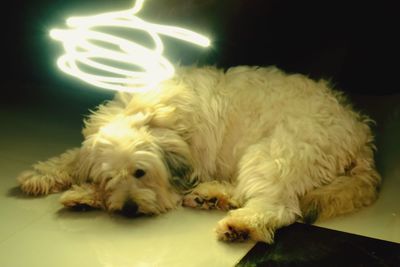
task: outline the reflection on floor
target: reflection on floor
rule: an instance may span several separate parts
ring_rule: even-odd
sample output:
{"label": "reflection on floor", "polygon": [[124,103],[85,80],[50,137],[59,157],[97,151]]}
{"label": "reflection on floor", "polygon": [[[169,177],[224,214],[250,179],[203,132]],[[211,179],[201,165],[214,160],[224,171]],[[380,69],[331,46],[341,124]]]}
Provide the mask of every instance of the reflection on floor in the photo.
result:
{"label": "reflection on floor", "polygon": [[[213,232],[214,224],[225,215],[220,212],[206,212],[181,209],[156,217],[146,217],[134,219],[127,219],[97,211],[82,213],[76,213],[62,209],[57,194],[40,198],[31,198],[23,196],[16,187],[15,176],[35,162],[58,154],[69,148],[80,144],[81,114],[67,114],[65,110],[58,110],[54,107],[28,107],[24,108],[0,107],[0,188],[1,192],[0,197],[0,266],[14,267],[21,266],[111,266],[233,266],[249,251],[254,243],[234,244],[227,244],[216,241]],[[376,204],[355,214],[341,217],[317,224],[318,226],[394,242],[400,242],[400,138],[400,103],[370,110],[381,124],[377,129],[378,147],[378,167],[385,179],[382,188],[381,196]],[[289,230],[283,229],[277,237],[277,249],[284,253],[291,247],[282,248],[293,241],[303,246],[309,230],[308,226],[295,225]],[[343,247],[325,252],[331,258],[347,250],[348,243],[333,242],[320,228],[313,228],[323,240],[330,240],[335,244]],[[262,260],[270,253],[270,247],[258,244],[255,257]],[[289,243],[279,243],[279,236],[283,236]],[[391,249],[375,252],[391,254]],[[363,100],[365,107],[370,108],[369,103]],[[295,230],[293,237],[286,235]],[[385,103],[385,99],[380,99],[377,103]],[[274,254],[284,258],[286,254]],[[361,255],[365,255],[360,251],[356,251]],[[315,246],[305,252],[313,250]],[[357,266],[364,266],[353,262]]]}

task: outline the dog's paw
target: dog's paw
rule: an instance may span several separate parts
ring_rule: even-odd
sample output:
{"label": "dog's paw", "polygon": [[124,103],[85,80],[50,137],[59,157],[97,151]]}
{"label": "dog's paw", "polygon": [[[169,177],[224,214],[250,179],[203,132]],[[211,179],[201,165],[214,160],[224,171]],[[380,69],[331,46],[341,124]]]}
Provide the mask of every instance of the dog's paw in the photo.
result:
{"label": "dog's paw", "polygon": [[316,222],[320,216],[321,212],[321,205],[317,200],[313,198],[311,194],[310,194],[305,197],[303,197],[300,201],[300,206],[302,214],[302,220],[303,222],[308,224],[312,224]]}
{"label": "dog's paw", "polygon": [[191,193],[189,194],[184,196],[183,201],[183,206],[194,208],[210,210],[208,209],[215,209],[222,210],[226,211],[231,209],[235,209],[237,206],[234,201],[231,200],[225,196],[221,195],[217,196],[202,196],[195,193]]}
{"label": "dog's paw", "polygon": [[232,199],[225,185],[216,182],[202,183],[191,192],[183,197],[183,206],[194,208],[205,209],[211,209],[226,210],[237,209],[238,205],[235,200]]}
{"label": "dog's paw", "polygon": [[103,203],[94,185],[88,184],[84,184],[82,185],[75,185],[69,190],[62,194],[60,198],[60,202],[66,207],[71,208],[75,210],[83,211],[92,209],[103,208]]}
{"label": "dog's paw", "polygon": [[49,175],[44,175],[40,173],[35,170],[28,170],[23,172],[17,177],[17,181],[19,182],[21,190],[26,194],[35,195],[46,195],[52,193],[59,192],[66,188],[68,185],[59,182],[53,177]]}
{"label": "dog's paw", "polygon": [[264,225],[263,220],[256,215],[243,216],[243,214],[237,214],[230,212],[232,213],[220,221],[219,221],[215,230],[218,240],[230,242],[243,242],[248,240],[259,241],[269,243],[273,243],[274,231],[266,225]]}
{"label": "dog's paw", "polygon": [[226,219],[219,222],[217,227],[216,230],[217,238],[222,241],[234,242],[241,242],[246,241],[250,239],[250,229],[244,224],[240,222],[236,222],[233,220]]}

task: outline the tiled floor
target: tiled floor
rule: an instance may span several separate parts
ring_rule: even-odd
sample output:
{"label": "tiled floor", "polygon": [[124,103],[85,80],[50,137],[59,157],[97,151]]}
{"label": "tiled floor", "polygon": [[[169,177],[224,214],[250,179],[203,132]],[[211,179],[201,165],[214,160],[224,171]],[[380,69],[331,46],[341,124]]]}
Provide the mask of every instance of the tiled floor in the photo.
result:
{"label": "tiled floor", "polygon": [[[14,108],[0,107],[0,248],[0,267],[35,266],[83,266],[87,267],[102,266],[112,267],[141,266],[232,266],[241,259],[254,243],[234,244],[227,244],[216,241],[213,232],[214,224],[225,215],[220,212],[206,212],[181,209],[156,217],[149,218],[127,219],[97,211],[78,213],[64,210],[57,200],[58,194],[40,198],[31,198],[23,196],[16,187],[15,175],[37,161],[46,159],[80,143],[80,115],[63,115],[62,111],[43,107]],[[385,126],[380,131],[378,165],[385,179],[380,198],[376,204],[355,214],[334,219],[318,224],[320,226],[400,243],[400,138],[399,108],[385,122]]]}

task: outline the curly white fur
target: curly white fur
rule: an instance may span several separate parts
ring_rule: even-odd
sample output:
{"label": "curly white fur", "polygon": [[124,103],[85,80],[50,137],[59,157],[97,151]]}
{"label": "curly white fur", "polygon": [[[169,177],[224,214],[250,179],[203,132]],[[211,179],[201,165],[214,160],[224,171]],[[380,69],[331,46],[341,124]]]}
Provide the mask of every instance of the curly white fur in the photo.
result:
{"label": "curly white fur", "polygon": [[130,211],[149,214],[158,214],[174,208],[182,203],[189,207],[233,209],[217,226],[216,231],[219,239],[231,241],[251,238],[258,241],[273,242],[273,232],[278,228],[292,223],[301,217],[305,220],[322,219],[353,211],[370,204],[376,199],[380,178],[375,169],[373,157],[373,137],[369,127],[370,119],[354,111],[339,92],[332,90],[326,81],[314,81],[302,75],[289,75],[273,67],[266,68],[241,66],[224,71],[212,67],[179,69],[175,77],[149,92],[132,94],[119,92],[114,99],[100,106],[87,118],[83,132],[85,139],[81,147],[68,151],[60,156],[35,165],[32,170],[24,172],[18,177],[22,190],[32,194],[44,194],[69,189],[62,197],[61,201],[65,206],[87,205],[112,211],[124,210],[129,202]]}

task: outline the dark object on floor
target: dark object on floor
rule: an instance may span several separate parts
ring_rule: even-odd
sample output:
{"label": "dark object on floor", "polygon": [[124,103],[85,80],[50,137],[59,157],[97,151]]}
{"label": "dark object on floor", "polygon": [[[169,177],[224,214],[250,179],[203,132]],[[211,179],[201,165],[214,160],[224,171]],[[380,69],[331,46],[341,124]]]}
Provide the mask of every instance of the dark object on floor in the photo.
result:
{"label": "dark object on floor", "polygon": [[275,242],[272,246],[264,243],[257,243],[236,266],[239,267],[258,267],[262,266],[275,267],[298,267],[303,266],[328,267],[332,266],[347,267],[370,267],[374,266],[396,267],[400,266],[400,244],[346,233],[322,228],[310,225],[296,223],[288,227],[277,230],[275,237]]}

